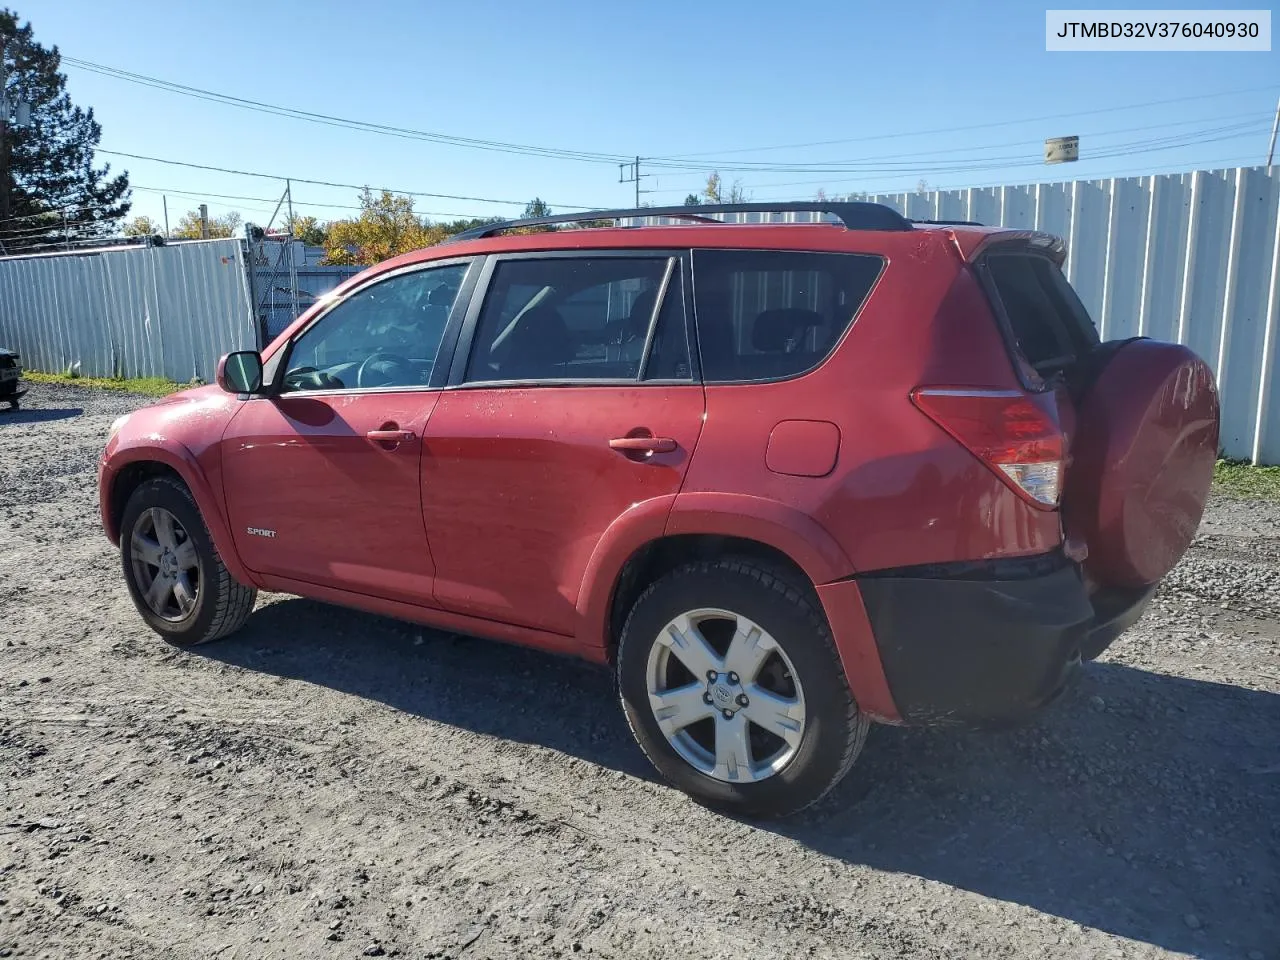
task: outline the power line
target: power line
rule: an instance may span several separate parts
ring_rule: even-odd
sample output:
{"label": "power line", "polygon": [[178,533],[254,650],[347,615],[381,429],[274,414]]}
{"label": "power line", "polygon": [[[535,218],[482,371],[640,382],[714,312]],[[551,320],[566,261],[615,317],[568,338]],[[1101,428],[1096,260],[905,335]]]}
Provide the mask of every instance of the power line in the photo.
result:
{"label": "power line", "polygon": [[[924,173],[947,175],[951,174],[980,173],[995,170],[1023,170],[1031,168],[1044,168],[1043,161],[1029,161],[1022,163],[1008,163],[1004,162],[969,166],[960,166],[935,170],[916,169],[905,172],[913,176]],[[833,184],[844,184],[865,182],[878,179],[902,171],[867,171],[861,176],[849,178],[811,180],[794,182],[789,184],[768,184],[758,185],[761,190],[775,187],[812,185],[820,187]],[[1091,160],[1113,159],[1132,156],[1149,151],[1121,151],[1092,157]],[[1104,175],[1102,171],[1091,171],[1086,175],[1079,176],[1072,179],[1094,179]],[[1200,142],[1206,143],[1237,139],[1236,135],[1209,139]],[[1149,166],[1138,173],[1150,170]]]}
{"label": "power line", "polygon": [[[859,176],[834,178],[830,177],[780,183],[757,184],[755,189],[769,189],[788,186],[825,186],[834,184],[866,182],[892,175],[940,175],[978,173],[994,170],[1013,170],[1042,167],[1042,160],[1013,162],[1022,158],[1007,157],[968,161],[951,164],[923,164],[900,167],[873,167],[856,171]],[[1240,139],[1246,129],[1257,124],[1242,124],[1176,137],[1113,145],[1090,156],[1088,160],[1101,160],[1159,152],[1177,147],[1205,144]],[[1219,131],[1232,131],[1218,136],[1204,136]],[[833,170],[828,172],[837,173],[846,171]],[[807,170],[812,174],[819,171]]]}
{"label": "power line", "polygon": [[0,220],[0,224],[31,220],[36,220],[48,218],[55,218],[53,222],[60,224],[63,212],[70,212],[83,213],[114,209],[117,204],[66,204],[66,205],[37,213],[11,217]]}
{"label": "power line", "polygon": [[50,223],[47,227],[33,228],[27,228],[19,230],[6,230],[0,231],[0,238],[7,242],[20,241],[27,238],[35,238],[55,234],[62,235],[65,229],[63,222]]}
{"label": "power line", "polygon": [[[977,157],[949,165],[928,161],[891,166],[883,165],[882,159],[873,159],[839,162],[803,163],[783,166],[759,163],[749,163],[722,165],[715,167],[722,172],[749,173],[911,173],[948,172],[956,170],[992,168],[1025,159],[1025,152],[1013,155]],[[1155,151],[1240,137],[1266,121],[1253,121],[1189,133],[1113,145],[1093,154],[1094,158]],[[706,168],[680,165],[663,168],[697,172]],[[1207,134],[1231,134],[1225,137]]]}
{"label": "power line", "polygon": [[[60,233],[53,239],[40,243],[25,243],[18,249],[22,252],[49,247],[64,248],[88,243],[101,244],[108,244],[114,242],[118,242],[123,238],[110,236],[94,236],[84,233],[71,231],[65,234]],[[5,240],[11,240],[11,237],[6,236]]]}
{"label": "power line", "polygon": [[[147,186],[131,183],[129,188],[155,193],[196,198],[198,199],[209,198],[236,200],[244,200],[253,202],[274,203],[277,198],[248,196],[244,195],[229,195],[199,191],[190,191],[179,189]],[[300,201],[295,199],[295,204],[299,206],[348,210],[356,211],[363,210],[362,206],[354,204],[343,204],[309,201]],[[424,216],[447,217],[457,219],[483,219],[478,214],[466,213],[431,211],[415,211]]]}
{"label": "power line", "polygon": [[[524,206],[528,201],[510,200],[445,194],[408,190],[310,179],[228,168],[111,150],[98,147],[96,152],[108,155],[228,174],[280,181],[291,180],[296,183],[318,186],[357,190],[370,189],[404,195],[487,203]],[[551,206],[579,210],[594,209],[588,206],[547,202]]]}
{"label": "power line", "polygon": [[302,110],[229,95],[190,86],[64,55],[61,63],[94,73],[186,96],[277,116],[282,116],[330,126],[466,148],[567,160],[613,164],[627,158],[609,154],[482,139],[400,127]]}
{"label": "power line", "polygon": [[[1140,167],[1114,168],[1092,172],[1088,178],[1073,178],[1091,180],[1130,177],[1185,175],[1200,171],[1241,166],[1254,166],[1255,156],[1236,156],[1238,157],[1183,161],[1179,169],[1154,170],[1149,166]],[[934,187],[930,189],[981,189],[1002,186],[1006,184],[979,183],[962,187]],[[1054,180],[1050,179],[1029,184],[1063,182],[1068,183],[1072,180]]]}
{"label": "power line", "polygon": [[21,215],[2,219],[0,223],[12,222],[50,217],[61,217],[63,210],[88,211],[110,209],[116,205],[112,204],[100,204],[86,205],[68,204],[63,206],[33,214]]}
{"label": "power line", "polygon": [[107,247],[124,245],[122,241],[136,238],[109,237],[98,239],[73,239],[69,241],[59,240],[55,242],[27,245],[18,248],[6,256],[14,257],[25,255],[40,250],[54,249],[73,252],[89,245],[96,247]]}
{"label": "power line", "polygon": [[[962,125],[918,131],[906,131],[860,137],[766,146],[717,150],[649,158],[652,162],[765,151],[858,143],[984,129],[1084,116],[1125,111],[1163,105],[1275,90],[1275,83],[1262,86],[1158,100],[1079,111],[984,123],[967,123]],[[706,162],[710,167],[716,164]]]}
{"label": "power line", "polygon": [[[1094,138],[1108,137],[1140,131],[1162,129],[1210,122],[1206,117],[1192,120],[1183,120],[1157,124],[1093,131],[1079,134],[1082,138],[1089,137],[1091,145]],[[1022,146],[1039,148],[1039,142],[1022,140],[927,151],[929,157],[983,150]],[[767,188],[839,182],[826,179],[763,183],[756,186]],[[1260,120],[1264,115],[1256,112],[1212,118],[1213,122],[1246,119]],[[882,160],[894,160],[919,156],[921,151],[917,151],[910,154],[880,155],[863,158],[867,161]],[[671,194],[687,192],[686,188],[659,189],[650,192]],[[1117,144],[1104,145],[1103,149],[1113,149]],[[1157,140],[1149,140],[1140,143],[1153,143]],[[971,158],[976,162],[982,158]],[[1213,132],[1206,130],[1195,133]]]}
{"label": "power line", "polygon": [[[1078,177],[1067,180],[1035,180],[1014,184],[1003,182],[983,182],[952,185],[930,185],[928,192],[940,191],[944,192],[974,189],[989,189],[1010,186],[1035,186],[1047,183],[1067,183],[1083,179],[1091,180],[1116,178],[1130,176],[1156,176],[1185,175],[1204,170],[1250,165],[1257,157],[1249,156],[1184,161],[1186,168],[1170,170],[1152,170],[1150,166],[1135,168],[1113,169],[1094,171],[1086,178]],[[913,189],[871,189],[855,192],[861,195],[890,195],[914,193]],[[776,196],[752,197],[759,202],[768,202],[797,199],[795,192]],[[860,180],[869,180],[873,178],[867,177]]]}

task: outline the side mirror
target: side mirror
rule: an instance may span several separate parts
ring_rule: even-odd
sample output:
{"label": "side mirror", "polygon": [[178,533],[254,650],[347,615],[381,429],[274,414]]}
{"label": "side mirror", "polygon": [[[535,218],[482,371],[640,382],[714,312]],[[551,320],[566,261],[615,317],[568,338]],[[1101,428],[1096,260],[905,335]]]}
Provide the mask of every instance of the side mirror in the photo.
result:
{"label": "side mirror", "polygon": [[261,392],[263,372],[262,359],[257,351],[237,351],[223,356],[218,362],[216,374],[216,382],[224,391],[237,394],[255,394]]}

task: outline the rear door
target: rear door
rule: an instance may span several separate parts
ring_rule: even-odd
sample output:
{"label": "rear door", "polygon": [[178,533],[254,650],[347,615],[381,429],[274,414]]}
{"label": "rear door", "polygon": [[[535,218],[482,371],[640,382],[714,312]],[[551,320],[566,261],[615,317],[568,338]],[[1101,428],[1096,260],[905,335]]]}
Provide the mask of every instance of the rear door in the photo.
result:
{"label": "rear door", "polygon": [[435,600],[445,609],[571,636],[575,630],[575,608],[588,560],[610,523],[641,502],[678,492],[700,434],[705,401],[692,358],[686,315],[688,261],[679,252],[593,252],[586,254],[538,254],[491,258],[484,297],[472,305],[447,389],[428,422],[422,472],[423,507],[436,566]]}

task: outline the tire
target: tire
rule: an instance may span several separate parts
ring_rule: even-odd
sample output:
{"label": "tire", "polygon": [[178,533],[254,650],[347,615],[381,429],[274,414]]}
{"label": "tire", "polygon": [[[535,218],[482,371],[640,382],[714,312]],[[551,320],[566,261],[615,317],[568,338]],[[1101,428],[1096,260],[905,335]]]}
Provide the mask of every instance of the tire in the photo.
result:
{"label": "tire", "polygon": [[[120,550],[124,575],[132,600],[146,623],[168,642],[184,648],[225,637],[242,626],[254,607],[257,591],[236,581],[228,572],[212,542],[198,508],[188,488],[174,477],[160,477],[143,482],[129,497],[122,517]],[[189,541],[187,552],[176,551],[193,565],[183,570],[190,607],[185,610],[176,590],[172,592],[169,615],[157,611],[147,599],[148,575],[155,571],[152,581],[162,572],[159,566],[148,562],[149,550],[161,542],[156,510],[168,513],[180,527],[174,536],[182,548]],[[171,569],[178,561],[165,558],[165,562]]]}
{"label": "tire", "polygon": [[[648,587],[633,605],[620,637],[617,662],[619,696],[637,743],[664,778],[703,805],[737,816],[767,818],[791,815],[817,802],[843,778],[861,750],[870,724],[852,699],[826,619],[811,588],[786,574],[749,560],[730,559],[690,564],[674,570]],[[669,626],[683,616],[700,625],[697,631],[721,659],[719,670],[751,662],[730,648],[729,632],[753,623],[767,640],[753,644],[756,651],[774,645],[753,680],[720,671],[717,682],[694,676],[684,657],[697,660],[707,651],[663,641]],[[734,723],[747,716],[747,764],[735,762],[742,751],[710,749],[724,733],[727,744],[740,744]],[[793,739],[786,742],[755,724],[773,704],[787,705],[778,728]],[[667,712],[668,729],[709,708],[713,715],[669,736],[654,710]],[[684,693],[678,709],[650,696],[655,685],[662,692]],[[720,624],[721,612],[734,615],[738,626]],[[736,698],[722,710],[727,693]]]}

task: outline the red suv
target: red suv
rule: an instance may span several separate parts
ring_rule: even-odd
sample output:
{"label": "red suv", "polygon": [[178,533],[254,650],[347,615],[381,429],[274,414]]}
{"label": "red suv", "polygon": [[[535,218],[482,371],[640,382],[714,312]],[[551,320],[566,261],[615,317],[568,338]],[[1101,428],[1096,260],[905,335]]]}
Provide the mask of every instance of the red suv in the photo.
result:
{"label": "red suv", "polygon": [[[1080,661],[1098,656],[1134,619],[1188,545],[1203,512],[1217,450],[1218,401],[1210,369],[1185,347],[1145,339],[1103,343],[1060,269],[1066,251],[1056,238],[1027,231],[908,221],[883,205],[827,203],[647,209],[497,224],[371,268],[310,309],[262,352],[231,353],[220,362],[217,385],[182,392],[115,422],[100,467],[101,515],[142,618],[166,639],[183,646],[221,638],[246,622],[259,589],[290,593],[611,664],[634,736],[661,774],[705,804],[746,815],[782,815],[810,805],[838,783],[861,749],[869,723],[990,724],[1017,718],[1054,699]],[[764,221],[779,212],[815,222],[723,223],[723,213]],[[638,227],[598,226],[628,216]]]}

